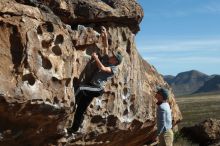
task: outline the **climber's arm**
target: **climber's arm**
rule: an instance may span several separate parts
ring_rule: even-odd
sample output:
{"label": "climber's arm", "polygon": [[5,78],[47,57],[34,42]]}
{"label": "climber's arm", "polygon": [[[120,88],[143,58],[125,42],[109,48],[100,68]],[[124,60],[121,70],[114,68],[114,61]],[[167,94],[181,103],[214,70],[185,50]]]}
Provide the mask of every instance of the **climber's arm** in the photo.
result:
{"label": "climber's arm", "polygon": [[104,51],[104,54],[107,55],[108,55],[108,46],[109,48],[108,41],[108,37],[107,33],[106,28],[102,26],[101,29],[101,34],[103,46],[104,48],[103,47]]}
{"label": "climber's arm", "polygon": [[95,53],[93,53],[92,56],[96,62],[97,65],[99,69],[103,71],[108,73],[112,73],[112,71],[110,67],[108,67],[104,66],[100,60],[99,59],[97,54]]}

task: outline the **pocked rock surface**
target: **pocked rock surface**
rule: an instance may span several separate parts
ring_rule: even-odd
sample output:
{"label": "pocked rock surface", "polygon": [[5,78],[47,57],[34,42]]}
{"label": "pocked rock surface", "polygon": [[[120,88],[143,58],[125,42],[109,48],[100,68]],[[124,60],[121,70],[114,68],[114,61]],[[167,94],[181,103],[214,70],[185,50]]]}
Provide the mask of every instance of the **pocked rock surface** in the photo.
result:
{"label": "pocked rock surface", "polygon": [[[125,146],[135,146],[142,145],[146,142],[150,141],[155,134],[156,126],[156,106],[154,96],[154,90],[157,85],[169,87],[155,68],[142,59],[137,51],[134,40],[143,16],[143,12],[139,4],[134,0],[127,1],[123,0],[119,1],[115,0],[0,0],[0,7],[0,103],[0,145],[9,146],[15,145],[18,146],[29,145],[33,146],[46,145],[84,145]],[[97,68],[90,56],[93,52],[103,53],[103,42],[100,36],[100,26],[106,27],[108,34],[109,52],[117,50],[121,51],[124,57],[123,61],[119,66],[118,72],[114,78],[108,83],[102,96],[94,98],[85,111],[81,126],[77,132],[69,137],[65,137],[65,130],[71,126],[74,120],[75,109],[76,107],[74,88],[76,88],[81,84],[89,82]],[[172,108],[174,125],[181,119],[181,114],[171,91],[171,96],[170,103]]]}

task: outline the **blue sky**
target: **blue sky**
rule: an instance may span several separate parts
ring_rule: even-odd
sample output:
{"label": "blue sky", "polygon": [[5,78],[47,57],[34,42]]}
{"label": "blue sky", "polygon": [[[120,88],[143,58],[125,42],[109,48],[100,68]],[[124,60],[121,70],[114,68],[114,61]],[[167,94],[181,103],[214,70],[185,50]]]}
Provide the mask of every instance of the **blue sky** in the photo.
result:
{"label": "blue sky", "polygon": [[140,3],[144,10],[145,15],[140,26],[140,30],[136,37],[136,42],[138,50],[142,57],[147,60],[150,64],[154,65],[161,74],[168,75],[176,75],[177,73],[194,69],[210,75],[213,74],[220,74],[220,0],[136,0]]}

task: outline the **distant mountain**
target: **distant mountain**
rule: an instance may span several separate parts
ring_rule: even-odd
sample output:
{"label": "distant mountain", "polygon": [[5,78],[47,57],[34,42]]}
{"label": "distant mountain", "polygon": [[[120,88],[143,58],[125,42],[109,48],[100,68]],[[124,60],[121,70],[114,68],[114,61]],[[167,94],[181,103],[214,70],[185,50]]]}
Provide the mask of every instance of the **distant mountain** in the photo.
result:
{"label": "distant mountain", "polygon": [[176,96],[193,94],[194,93],[198,93],[209,92],[220,91],[220,77],[219,75],[215,75],[209,76],[201,72],[194,70],[189,71],[180,73],[177,76],[173,76],[169,75],[164,76],[165,81],[173,88],[174,93]]}
{"label": "distant mountain", "polygon": [[195,93],[199,93],[212,92],[220,92],[220,75],[216,75],[209,80],[205,82],[203,86],[198,89]]}
{"label": "distant mountain", "polygon": [[170,75],[167,75],[163,76],[167,83],[170,84],[172,83],[175,77],[175,76]]}

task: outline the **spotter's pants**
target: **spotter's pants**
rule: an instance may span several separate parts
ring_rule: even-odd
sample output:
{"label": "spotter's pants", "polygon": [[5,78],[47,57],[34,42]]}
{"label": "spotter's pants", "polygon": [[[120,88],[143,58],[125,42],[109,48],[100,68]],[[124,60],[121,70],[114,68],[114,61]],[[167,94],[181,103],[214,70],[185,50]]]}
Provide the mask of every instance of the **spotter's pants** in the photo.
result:
{"label": "spotter's pants", "polygon": [[173,146],[173,140],[174,138],[172,129],[168,129],[168,130],[161,134],[160,133],[159,140],[159,146]]}

